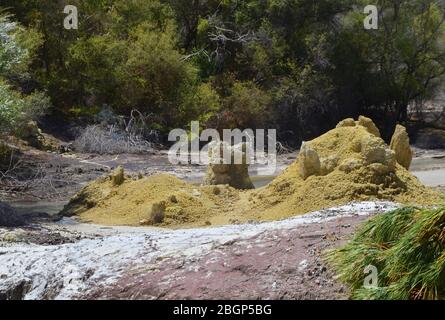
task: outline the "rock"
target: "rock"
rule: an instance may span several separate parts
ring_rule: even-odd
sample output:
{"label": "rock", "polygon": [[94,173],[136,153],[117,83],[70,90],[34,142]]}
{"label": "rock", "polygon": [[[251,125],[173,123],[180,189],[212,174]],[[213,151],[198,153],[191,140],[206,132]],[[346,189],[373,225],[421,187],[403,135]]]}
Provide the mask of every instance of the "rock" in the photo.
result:
{"label": "rock", "polygon": [[28,121],[25,126],[24,125],[21,129],[20,135],[23,139],[28,140],[36,139],[42,135],[42,133],[38,126],[36,122],[31,120],[32,121]]}
{"label": "rock", "polygon": [[359,168],[363,166],[363,163],[360,161],[356,159],[346,159],[340,164],[339,169],[339,170],[344,172],[349,173],[354,170]]}
{"label": "rock", "polygon": [[391,140],[390,147],[395,153],[396,161],[408,170],[411,164],[413,155],[410,145],[409,138],[405,126],[397,125],[394,133]]}
{"label": "rock", "polygon": [[37,146],[35,146],[41,149],[41,150],[50,151],[56,154],[59,153],[66,153],[74,151],[73,150],[71,142],[62,146],[62,144],[60,140],[49,134],[45,133],[42,132],[38,138],[39,141]]}
{"label": "rock", "polygon": [[23,140],[27,141],[30,146],[43,150],[48,151],[55,153],[61,153],[70,152],[70,144],[62,145],[60,141],[54,137],[48,134],[42,132],[38,125],[36,121],[27,121],[27,124],[20,128],[19,135]]}
{"label": "rock", "polygon": [[368,131],[369,132],[377,137],[381,137],[379,129],[377,127],[371,119],[363,116],[360,116],[358,120],[358,125],[360,125],[366,128]]}
{"label": "rock", "polygon": [[113,186],[118,186],[122,184],[125,181],[124,170],[122,166],[120,166],[117,168],[111,173],[110,178],[112,182]]}
{"label": "rock", "polygon": [[165,202],[161,201],[163,202],[155,203],[153,204],[150,213],[150,222],[153,224],[158,224],[163,222],[165,217],[165,212],[166,206]]}
{"label": "rock", "polygon": [[22,226],[26,224],[25,220],[17,213],[15,209],[8,205],[4,203],[0,202],[0,226],[7,227],[17,227]]}
{"label": "rock", "polygon": [[73,152],[74,148],[73,147],[73,143],[61,143],[58,148],[58,152],[62,154],[67,153]]}
{"label": "rock", "polygon": [[335,169],[338,165],[338,157],[334,155],[321,159],[320,162],[321,165],[320,170],[321,175],[326,175],[334,171]]}
{"label": "rock", "polygon": [[[15,229],[11,232],[8,232],[4,234],[0,237],[0,241],[5,242],[13,243],[24,242],[24,241],[26,238],[26,233],[22,231],[21,233],[20,230],[22,229]],[[19,232],[14,231],[17,230],[19,230]]]}
{"label": "rock", "polygon": [[374,163],[378,163],[382,164],[386,166],[391,170],[395,170],[396,162],[395,154],[384,142],[381,138],[371,136],[370,138],[362,139],[361,144],[361,154],[365,165],[369,165]]}
{"label": "rock", "polygon": [[299,157],[299,165],[300,175],[303,179],[307,179],[310,176],[319,174],[321,170],[321,163],[318,155],[316,151],[310,147],[308,143],[303,142],[300,150]]}
{"label": "rock", "polygon": [[373,163],[369,165],[369,167],[373,172],[379,176],[383,176],[391,172],[392,171],[390,167],[384,164],[378,163]]}
{"label": "rock", "polygon": [[386,157],[386,148],[375,142],[377,141],[373,140],[364,140],[362,146],[362,154],[366,165],[368,165],[374,163],[385,163]]}
{"label": "rock", "polygon": [[[245,144],[235,146],[231,146],[223,142],[212,142],[209,146],[209,163],[204,181],[204,185],[229,185],[234,188],[239,189],[253,189],[254,186],[250,179],[248,172],[248,165],[246,148]],[[224,163],[223,159],[225,151],[227,155],[230,155],[230,163]]]}
{"label": "rock", "polygon": [[337,124],[336,128],[343,127],[354,127],[356,126],[356,122],[352,118],[349,118],[345,119],[341,121]]}

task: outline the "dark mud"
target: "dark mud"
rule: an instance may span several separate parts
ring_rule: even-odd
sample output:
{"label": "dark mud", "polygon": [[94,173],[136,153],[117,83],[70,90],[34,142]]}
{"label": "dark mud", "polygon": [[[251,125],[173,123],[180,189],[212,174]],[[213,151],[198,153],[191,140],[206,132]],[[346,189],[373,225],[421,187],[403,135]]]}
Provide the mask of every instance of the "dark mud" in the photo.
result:
{"label": "dark mud", "polygon": [[47,246],[64,244],[77,242],[83,239],[91,239],[97,237],[93,235],[61,228],[48,223],[43,223],[44,219],[40,219],[37,223],[30,224],[17,228],[0,228],[0,247],[7,247],[16,244],[29,244]]}

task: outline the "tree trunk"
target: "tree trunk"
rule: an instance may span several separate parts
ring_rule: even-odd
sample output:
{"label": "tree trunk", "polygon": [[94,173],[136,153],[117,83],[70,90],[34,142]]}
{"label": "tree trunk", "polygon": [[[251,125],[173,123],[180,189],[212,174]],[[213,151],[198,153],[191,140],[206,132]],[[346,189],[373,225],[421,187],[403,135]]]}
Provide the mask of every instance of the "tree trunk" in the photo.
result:
{"label": "tree trunk", "polygon": [[400,106],[399,112],[399,116],[398,117],[400,122],[404,124],[406,124],[408,120],[408,105],[406,104],[402,104],[404,105]]}

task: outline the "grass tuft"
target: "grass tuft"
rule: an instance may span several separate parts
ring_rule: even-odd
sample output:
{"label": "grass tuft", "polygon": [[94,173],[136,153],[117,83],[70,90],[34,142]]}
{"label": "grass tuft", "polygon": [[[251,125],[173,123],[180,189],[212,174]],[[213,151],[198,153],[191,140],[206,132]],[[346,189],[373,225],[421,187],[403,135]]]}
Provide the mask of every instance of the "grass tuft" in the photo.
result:
{"label": "grass tuft", "polygon": [[[333,267],[341,280],[350,286],[352,299],[400,300],[417,299],[425,299],[432,300],[445,299],[445,206],[441,206],[435,209],[403,208],[374,217],[363,225],[351,241],[342,248],[328,251],[326,255],[328,261]],[[378,288],[364,288],[365,269],[369,264],[376,267],[378,271]]]}

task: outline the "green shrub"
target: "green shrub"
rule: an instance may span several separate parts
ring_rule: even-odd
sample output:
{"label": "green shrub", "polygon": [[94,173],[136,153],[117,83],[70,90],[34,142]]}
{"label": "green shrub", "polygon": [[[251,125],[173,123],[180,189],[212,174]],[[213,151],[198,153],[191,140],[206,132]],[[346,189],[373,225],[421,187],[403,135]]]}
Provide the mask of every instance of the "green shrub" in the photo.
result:
{"label": "green shrub", "polygon": [[19,93],[13,90],[4,82],[0,80],[0,135],[9,133],[15,129],[21,122],[23,115],[24,106],[25,104]]}
{"label": "green shrub", "polygon": [[121,93],[124,98],[122,107],[131,110],[135,108],[143,112],[155,112],[163,116],[166,122],[174,121],[177,116],[178,109],[187,93],[193,88],[197,78],[197,69],[189,63],[182,61],[180,52],[175,49],[175,28],[172,26],[163,31],[159,31],[150,24],[145,23],[138,27],[131,35],[128,44],[128,57],[119,75],[122,84]]}
{"label": "green shrub", "polygon": [[266,121],[269,118],[268,109],[271,99],[268,94],[251,81],[241,82],[236,81],[231,90],[231,94],[225,100],[224,120],[226,123],[224,128],[257,128],[262,126]]}
{"label": "green shrub", "polygon": [[178,111],[178,126],[182,125],[181,121],[188,121],[197,120],[204,124],[217,115],[221,108],[221,99],[217,92],[212,87],[209,83],[200,84],[195,90],[190,90],[186,95]]}
{"label": "green shrub", "polygon": [[[403,208],[377,216],[364,224],[352,240],[342,248],[327,252],[327,259],[335,269],[340,279],[350,286],[352,292],[351,297],[355,299],[394,299],[398,300],[417,299],[445,299],[445,206],[434,209]],[[364,270],[369,264],[376,267],[378,271],[378,288],[367,288],[363,287],[364,279]]]}
{"label": "green shrub", "polygon": [[28,66],[34,57],[35,50],[42,44],[42,38],[39,33],[32,29],[26,29],[19,25],[18,23],[10,21],[9,16],[2,15],[0,14],[0,76],[8,76],[12,75],[16,76],[23,77],[27,70]]}
{"label": "green shrub", "polygon": [[16,134],[20,133],[23,127],[31,120],[36,120],[46,114],[51,105],[50,100],[44,93],[38,92],[25,96],[14,90],[10,86],[0,79],[0,135],[11,134]]}
{"label": "green shrub", "polygon": [[0,15],[0,135],[19,133],[24,126],[31,120],[36,120],[46,114],[51,104],[49,99],[43,92],[34,92],[28,95],[21,94],[8,80],[9,78],[22,79],[26,78],[26,71],[36,49],[41,44],[41,39],[39,35],[30,29],[25,29],[16,23],[9,20],[9,17]]}

